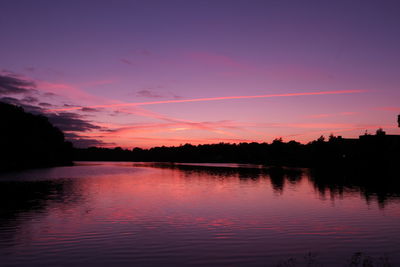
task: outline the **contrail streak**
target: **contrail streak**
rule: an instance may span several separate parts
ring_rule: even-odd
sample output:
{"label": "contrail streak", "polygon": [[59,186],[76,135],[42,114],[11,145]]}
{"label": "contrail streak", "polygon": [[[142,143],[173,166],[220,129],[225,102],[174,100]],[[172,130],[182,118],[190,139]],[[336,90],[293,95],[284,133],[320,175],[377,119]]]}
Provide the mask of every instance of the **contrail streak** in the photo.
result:
{"label": "contrail streak", "polygon": [[135,106],[154,105],[158,104],[179,103],[194,102],[215,101],[235,99],[243,99],[266,98],[279,97],[302,96],[325,95],[344,94],[361,93],[366,91],[364,90],[340,90],[338,91],[332,91],[310,92],[295,93],[275,94],[262,95],[244,96],[232,96],[220,97],[204,98],[188,99],[168,100],[158,101],[144,102],[122,103],[118,104],[98,105],[89,106],[81,107],[72,107],[56,109],[51,109],[47,111],[65,111],[78,110],[84,108],[105,108],[114,107]]}

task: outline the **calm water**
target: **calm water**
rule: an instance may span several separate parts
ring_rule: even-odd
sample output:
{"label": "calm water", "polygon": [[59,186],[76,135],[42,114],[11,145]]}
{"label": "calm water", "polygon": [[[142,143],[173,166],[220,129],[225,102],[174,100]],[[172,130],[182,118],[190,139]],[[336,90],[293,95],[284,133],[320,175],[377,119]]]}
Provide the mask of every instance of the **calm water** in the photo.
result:
{"label": "calm water", "polygon": [[400,266],[400,196],[395,189],[388,190],[367,185],[330,183],[318,176],[314,176],[307,171],[281,170],[266,172],[258,166],[238,165],[181,165],[173,167],[150,164],[114,163],[80,163],[76,166],[33,170],[0,175],[0,266],[108,266],[112,265],[139,266],[217,265],[236,266],[302,266],[313,261],[318,266],[347,266],[355,252],[362,252],[364,257],[378,264],[388,261],[394,266]]}

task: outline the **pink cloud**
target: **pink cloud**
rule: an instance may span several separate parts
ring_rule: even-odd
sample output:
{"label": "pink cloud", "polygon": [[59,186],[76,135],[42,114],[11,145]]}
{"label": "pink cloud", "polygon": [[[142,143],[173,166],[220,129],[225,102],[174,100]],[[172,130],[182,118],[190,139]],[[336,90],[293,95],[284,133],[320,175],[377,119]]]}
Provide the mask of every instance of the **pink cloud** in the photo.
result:
{"label": "pink cloud", "polygon": [[332,114],[328,114],[324,113],[325,114],[316,114],[307,116],[307,118],[324,118],[333,116]]}
{"label": "pink cloud", "polygon": [[[74,101],[79,101],[96,102],[100,102],[98,101],[104,102],[106,99],[96,96],[95,96],[84,91],[76,86],[70,84],[64,83],[54,83],[43,81],[38,81],[36,82],[37,84],[38,90],[52,93],[57,95],[66,97]],[[80,107],[77,107],[73,109],[80,109]]]}
{"label": "pink cloud", "polygon": [[226,128],[230,129],[234,127],[230,121],[210,122],[201,122],[179,121],[174,121],[167,123],[153,123],[137,124],[125,126],[116,124],[104,123],[99,123],[98,125],[109,130],[102,133],[105,136],[119,136],[130,135],[140,133],[170,132],[186,130],[203,130],[219,134],[231,136],[235,136],[235,135],[222,129]]}
{"label": "pink cloud", "polygon": [[329,113],[315,114],[307,116],[305,117],[307,118],[325,118],[329,117],[344,116],[348,116],[360,114],[359,112],[342,112],[338,113]]}
{"label": "pink cloud", "polygon": [[153,90],[148,89],[145,89],[141,90],[137,92],[137,96],[141,97],[154,98],[159,98],[163,97],[162,95],[158,93]]}
{"label": "pink cloud", "polygon": [[391,111],[400,112],[400,107],[390,106],[386,106],[388,107],[379,107],[378,110],[389,111]]}
{"label": "pink cloud", "polygon": [[[339,90],[337,91],[331,91],[309,92],[292,93],[278,94],[260,95],[244,96],[235,96],[217,97],[207,98],[187,99],[167,100],[146,102],[124,103],[115,104],[107,105],[102,105],[86,106],[89,108],[108,108],[112,107],[135,106],[154,105],[159,104],[180,103],[191,102],[195,102],[218,101],[222,100],[243,99],[267,98],[280,97],[304,96],[327,95],[344,94],[348,94],[361,93],[366,91],[364,90]],[[72,107],[70,108],[54,109],[50,111],[59,111],[76,110],[81,108],[79,107]]]}
{"label": "pink cloud", "polygon": [[[86,105],[89,105],[97,103],[112,104],[123,103],[123,102],[99,96],[87,92],[81,87],[89,87],[110,84],[114,82],[114,80],[106,79],[99,80],[91,81],[79,84],[63,83],[58,82],[58,83],[39,80],[35,81],[37,86],[37,90],[56,96],[54,100],[59,102],[59,105],[66,100],[69,102],[68,107],[72,110],[81,110],[81,108],[89,108],[91,107]],[[66,108],[65,104],[63,108]],[[48,112],[52,112],[50,109]]]}
{"label": "pink cloud", "polygon": [[[141,116],[149,118],[156,119],[176,124],[176,126],[186,130],[193,129],[198,129],[230,136],[235,136],[235,134],[221,129],[237,130],[254,134],[263,135],[265,136],[266,134],[246,128],[235,122],[227,120],[214,122],[198,122],[190,120],[185,120],[172,117],[137,107],[128,107],[133,110],[131,110],[124,108],[120,110],[121,112],[134,115]],[[119,128],[116,125],[115,128]]]}
{"label": "pink cloud", "polygon": [[281,128],[282,128],[315,129],[333,129],[354,128],[364,129],[369,128],[377,128],[381,127],[390,128],[397,128],[392,125],[371,124],[367,124],[345,123],[262,123],[260,124],[256,124],[252,126],[259,127]]}
{"label": "pink cloud", "polygon": [[128,65],[133,65],[132,61],[131,61],[127,59],[121,58],[120,61],[121,62]]}

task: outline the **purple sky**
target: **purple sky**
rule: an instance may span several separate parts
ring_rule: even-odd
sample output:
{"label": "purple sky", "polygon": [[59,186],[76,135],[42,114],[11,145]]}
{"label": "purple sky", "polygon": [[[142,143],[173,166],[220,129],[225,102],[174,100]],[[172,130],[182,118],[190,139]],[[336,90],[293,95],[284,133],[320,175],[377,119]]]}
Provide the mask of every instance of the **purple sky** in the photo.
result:
{"label": "purple sky", "polygon": [[[95,145],[133,147],[195,143],[270,141],[277,137],[304,142],[332,133],[349,137],[355,137],[367,131],[373,132],[380,127],[392,134],[400,134],[396,124],[396,116],[400,111],[400,1],[394,1],[202,1],[86,1],[2,0],[0,22],[1,43],[0,56],[0,99],[22,105],[28,110],[45,114],[79,146]],[[254,98],[228,98],[234,96],[277,95],[285,96]],[[125,103],[159,102],[151,105],[125,105]],[[186,99],[221,98],[217,100],[186,101]],[[335,93],[307,94],[326,91]]]}

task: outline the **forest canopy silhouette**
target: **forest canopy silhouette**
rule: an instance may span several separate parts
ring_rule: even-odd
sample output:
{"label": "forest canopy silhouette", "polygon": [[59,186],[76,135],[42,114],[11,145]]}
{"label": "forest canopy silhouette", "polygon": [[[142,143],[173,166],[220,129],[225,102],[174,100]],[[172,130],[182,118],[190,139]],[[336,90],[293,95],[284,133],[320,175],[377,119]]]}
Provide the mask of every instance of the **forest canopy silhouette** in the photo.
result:
{"label": "forest canopy silhouette", "polygon": [[170,162],[206,162],[213,163],[217,162],[236,163],[254,163],[273,166],[316,167],[336,167],[341,166],[346,168],[380,166],[395,166],[399,161],[400,136],[394,135],[386,135],[383,130],[378,130],[376,135],[365,135],[357,139],[348,139],[331,135],[327,140],[323,136],[305,145],[295,141],[284,142],[280,139],[276,139],[271,143],[243,143],[235,144],[227,143],[194,145],[188,144],[170,147],[155,147],[148,149],[135,148],[130,150],[118,147],[113,149],[93,147],[85,149],[75,149],[73,158],[77,160],[116,161],[147,161]]}
{"label": "forest canopy silhouette", "polygon": [[0,102],[0,145],[1,149],[0,158],[0,170],[14,169],[36,167],[41,167],[71,164],[72,154],[72,144],[65,141],[63,132],[51,124],[45,116],[32,114],[25,112],[23,108],[6,103]]}
{"label": "forest canopy silhouette", "polygon": [[1,161],[0,170],[70,164],[72,160],[95,161],[148,161],[171,162],[221,162],[254,163],[272,166],[317,167],[341,167],[352,168],[369,166],[395,166],[399,162],[400,140],[400,135],[387,135],[382,129],[378,129],[375,135],[366,134],[357,139],[350,139],[339,136],[330,135],[327,139],[323,136],[305,145],[295,141],[284,142],[279,137],[270,143],[225,143],[194,145],[188,144],[169,147],[164,146],[147,149],[135,148],[131,149],[94,147],[84,148],[74,148],[70,142],[65,141],[63,132],[52,125],[44,115],[36,115],[26,112],[21,107],[0,102],[0,131]]}

